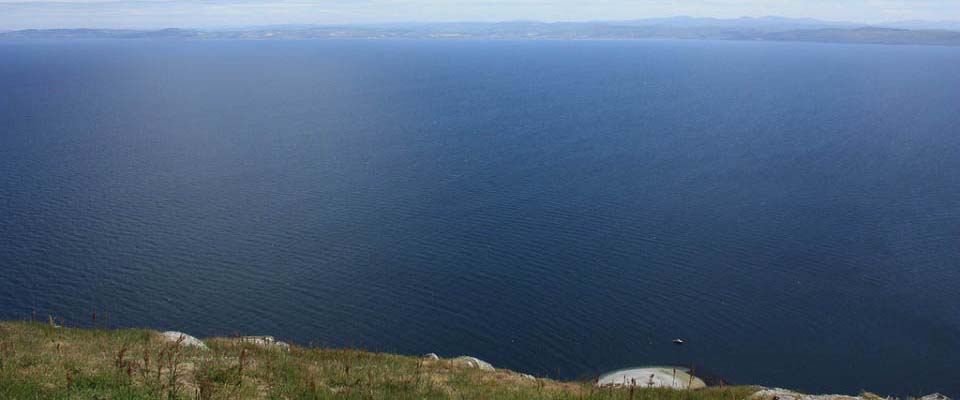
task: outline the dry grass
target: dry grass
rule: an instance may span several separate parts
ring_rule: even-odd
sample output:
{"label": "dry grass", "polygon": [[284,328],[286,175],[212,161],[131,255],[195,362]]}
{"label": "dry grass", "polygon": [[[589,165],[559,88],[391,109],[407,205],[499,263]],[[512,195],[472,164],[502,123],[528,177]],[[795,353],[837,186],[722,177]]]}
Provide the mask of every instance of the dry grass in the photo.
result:
{"label": "dry grass", "polygon": [[418,358],[353,350],[292,347],[288,351],[262,347],[226,338],[206,339],[208,351],[164,341],[157,332],[139,329],[105,330],[61,328],[52,323],[0,322],[0,399],[315,399],[338,398],[374,399],[624,399],[741,400],[756,390],[751,387],[729,387],[687,391],[660,389],[598,389],[587,383],[554,381],[549,379],[530,379],[508,370],[484,371],[462,367],[448,360],[426,361]]}

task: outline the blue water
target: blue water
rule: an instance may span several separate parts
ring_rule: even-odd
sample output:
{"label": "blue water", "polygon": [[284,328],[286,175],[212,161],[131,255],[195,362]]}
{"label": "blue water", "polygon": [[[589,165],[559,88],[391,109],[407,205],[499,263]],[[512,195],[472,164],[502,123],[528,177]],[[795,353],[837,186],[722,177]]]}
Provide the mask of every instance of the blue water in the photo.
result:
{"label": "blue water", "polygon": [[[960,48],[678,41],[353,41],[7,41],[0,49],[0,319],[63,316],[70,325],[89,325],[92,311],[109,325],[182,330],[196,335],[269,334],[304,344],[357,347],[410,354],[473,355],[505,368],[564,378],[588,378],[616,368],[653,364],[701,366],[731,382],[782,386],[809,391],[960,395],[960,86]],[[684,347],[670,344],[675,336],[689,341]]]}

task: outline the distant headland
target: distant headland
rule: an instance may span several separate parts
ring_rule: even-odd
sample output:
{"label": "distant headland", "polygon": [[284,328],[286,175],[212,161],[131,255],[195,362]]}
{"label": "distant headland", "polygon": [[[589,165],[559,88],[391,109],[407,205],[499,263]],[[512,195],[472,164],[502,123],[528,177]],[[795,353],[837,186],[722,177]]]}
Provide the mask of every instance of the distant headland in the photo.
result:
{"label": "distant headland", "polygon": [[495,22],[398,23],[333,25],[282,25],[210,30],[174,28],[155,30],[105,29],[32,29],[0,32],[0,39],[259,39],[381,38],[431,39],[584,40],[681,39],[844,43],[960,46],[960,23],[907,21],[878,24],[867,24],[773,17],[724,19],[683,17],[672,17],[619,21],[575,22],[546,22],[524,21]]}

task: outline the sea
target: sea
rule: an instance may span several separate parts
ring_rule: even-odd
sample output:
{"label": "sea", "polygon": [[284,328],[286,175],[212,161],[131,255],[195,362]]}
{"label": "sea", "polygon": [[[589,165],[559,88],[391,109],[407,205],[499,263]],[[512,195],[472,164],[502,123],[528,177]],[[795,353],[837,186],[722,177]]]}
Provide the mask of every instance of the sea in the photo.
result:
{"label": "sea", "polygon": [[199,337],[244,334],[270,335],[305,346],[346,347],[407,354],[472,355],[499,367],[552,378],[589,380],[610,370],[647,365],[692,366],[729,384],[759,384],[815,392],[960,395],[960,49],[947,47],[676,40],[571,41],[557,40],[8,40],[0,42],[0,320],[57,319],[78,326],[125,327],[183,331]]}

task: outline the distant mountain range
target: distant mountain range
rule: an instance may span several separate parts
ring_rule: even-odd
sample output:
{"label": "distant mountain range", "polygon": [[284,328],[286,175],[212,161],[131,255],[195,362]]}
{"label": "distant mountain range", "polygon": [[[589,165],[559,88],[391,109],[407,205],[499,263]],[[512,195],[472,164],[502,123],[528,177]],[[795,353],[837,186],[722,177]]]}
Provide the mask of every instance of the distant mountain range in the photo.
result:
{"label": "distant mountain range", "polygon": [[671,17],[637,20],[584,22],[559,22],[553,23],[518,21],[490,23],[484,22],[438,23],[394,23],[354,25],[289,25],[210,30],[173,29],[151,30],[77,29],[32,29],[0,33],[0,39],[40,39],[91,38],[125,39],[148,38],[191,39],[296,39],[319,38],[462,38],[485,39],[636,39],[659,38],[729,40],[786,41],[887,44],[914,44],[960,46],[960,22],[940,22],[906,21],[873,25],[775,17],[724,19],[685,17]]}

